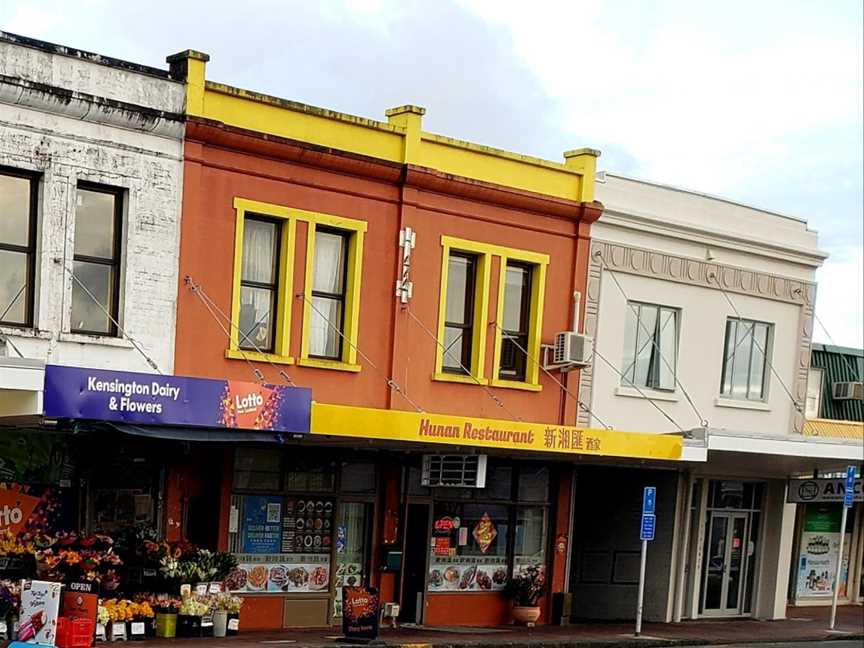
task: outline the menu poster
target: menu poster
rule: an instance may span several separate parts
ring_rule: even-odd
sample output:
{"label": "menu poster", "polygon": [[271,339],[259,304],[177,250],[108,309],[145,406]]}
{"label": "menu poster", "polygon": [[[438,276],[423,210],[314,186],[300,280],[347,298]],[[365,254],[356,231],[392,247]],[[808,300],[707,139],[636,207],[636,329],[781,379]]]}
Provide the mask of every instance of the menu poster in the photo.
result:
{"label": "menu poster", "polygon": [[29,580],[23,583],[21,595],[18,637],[19,641],[50,646],[55,644],[57,619],[59,614],[61,588],[63,584],[43,581]]}
{"label": "menu poster", "polygon": [[[841,508],[835,504],[807,504],[798,560],[797,597],[833,597],[839,552]],[[838,596],[842,597],[846,595],[846,589],[851,541],[851,534],[847,533],[844,544]]]}
{"label": "menu poster", "polygon": [[379,630],[379,622],[380,600],[377,588],[360,586],[352,587],[345,586],[343,590],[342,603],[342,623],[344,638],[352,639],[374,640],[378,638]]}
{"label": "menu poster", "polygon": [[261,561],[251,562],[244,562],[244,558],[256,558],[252,556],[239,556],[241,561],[237,569],[237,579],[232,591],[243,592],[295,593],[312,592],[325,592],[329,590],[330,580],[330,557],[325,555],[307,554],[303,555],[283,555],[261,556]]}
{"label": "menu poster", "polygon": [[245,497],[243,533],[242,539],[243,547],[243,552],[265,554],[279,553],[280,546],[282,497],[250,495]]}
{"label": "menu poster", "polygon": [[301,553],[306,554],[315,553],[326,554],[330,553],[333,536],[333,523],[335,504],[333,500],[319,499],[288,499],[285,503],[284,517],[282,518],[281,547],[281,553]]}
{"label": "menu poster", "polygon": [[433,592],[450,591],[499,591],[504,588],[507,578],[507,567],[503,558],[479,557],[436,557],[432,559],[430,566],[428,590]]}

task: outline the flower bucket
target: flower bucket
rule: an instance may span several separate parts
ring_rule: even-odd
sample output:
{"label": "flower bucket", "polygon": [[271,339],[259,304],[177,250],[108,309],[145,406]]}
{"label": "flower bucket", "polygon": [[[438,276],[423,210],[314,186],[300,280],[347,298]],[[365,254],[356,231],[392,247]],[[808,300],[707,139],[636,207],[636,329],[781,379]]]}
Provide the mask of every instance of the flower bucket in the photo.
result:
{"label": "flower bucket", "polygon": [[156,636],[160,638],[172,638],[176,637],[177,629],[177,622],[178,616],[176,613],[156,612]]}
{"label": "flower bucket", "polygon": [[239,633],[240,623],[240,617],[239,613],[228,613],[227,628],[226,632],[227,636],[234,636]]}
{"label": "flower bucket", "polygon": [[213,619],[213,637],[225,637],[227,633],[227,629],[228,615],[226,610],[218,610],[214,612]]}

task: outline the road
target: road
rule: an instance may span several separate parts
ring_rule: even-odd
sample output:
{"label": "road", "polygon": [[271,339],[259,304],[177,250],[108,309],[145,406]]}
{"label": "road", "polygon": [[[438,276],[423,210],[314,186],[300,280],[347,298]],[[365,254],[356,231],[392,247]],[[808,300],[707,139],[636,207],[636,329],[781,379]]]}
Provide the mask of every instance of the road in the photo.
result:
{"label": "road", "polygon": [[[772,643],[745,643],[727,644],[707,646],[701,646],[698,648],[864,648],[864,641],[860,640],[849,640],[837,639],[839,640],[821,641],[790,642]],[[696,646],[683,646],[679,648],[696,648]]]}

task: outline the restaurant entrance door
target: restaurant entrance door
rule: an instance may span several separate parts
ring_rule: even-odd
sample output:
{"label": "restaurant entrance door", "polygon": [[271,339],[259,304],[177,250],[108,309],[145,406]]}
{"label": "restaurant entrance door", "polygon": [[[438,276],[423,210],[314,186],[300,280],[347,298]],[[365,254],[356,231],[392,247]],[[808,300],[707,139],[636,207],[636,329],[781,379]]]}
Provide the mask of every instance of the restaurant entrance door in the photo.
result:
{"label": "restaurant entrance door", "polygon": [[407,508],[407,518],[405,528],[405,538],[403,544],[403,554],[404,558],[400,613],[399,620],[403,622],[420,624],[423,620],[427,574],[428,570],[427,563],[429,554],[428,543],[429,533],[430,505],[426,503],[410,503]]}

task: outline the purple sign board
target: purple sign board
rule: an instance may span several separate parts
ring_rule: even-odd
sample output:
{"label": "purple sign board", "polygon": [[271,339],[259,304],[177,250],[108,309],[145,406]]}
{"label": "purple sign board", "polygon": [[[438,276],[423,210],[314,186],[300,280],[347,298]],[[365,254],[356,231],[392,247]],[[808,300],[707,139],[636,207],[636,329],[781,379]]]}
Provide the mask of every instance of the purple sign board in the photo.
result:
{"label": "purple sign board", "polygon": [[308,433],[310,428],[311,389],[245,382],[49,365],[45,368],[44,413],[46,417],[108,421],[144,425],[167,425],[256,430],[292,433]]}

